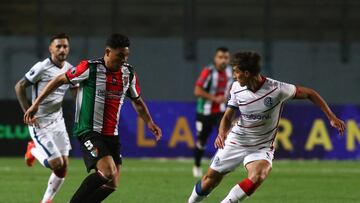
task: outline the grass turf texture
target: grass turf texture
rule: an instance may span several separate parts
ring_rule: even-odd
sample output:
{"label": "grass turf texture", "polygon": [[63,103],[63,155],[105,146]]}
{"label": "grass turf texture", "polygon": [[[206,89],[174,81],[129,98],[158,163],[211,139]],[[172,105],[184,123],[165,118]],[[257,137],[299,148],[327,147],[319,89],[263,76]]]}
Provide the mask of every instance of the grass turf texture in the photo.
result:
{"label": "grass turf texture", "polygon": [[[360,202],[360,162],[310,161],[275,161],[270,176],[252,197],[245,201],[251,203],[276,203],[314,202],[339,203]],[[197,179],[193,178],[191,173],[192,161],[148,159],[144,160],[138,159],[125,159],[119,189],[103,202],[108,203],[140,203],[144,202],[155,203],[185,203]],[[26,167],[22,158],[0,158],[0,203],[39,203],[45,189],[50,171],[42,167],[37,162],[33,168]],[[81,159],[71,159],[67,178],[61,190],[55,198],[54,203],[64,203],[68,201],[83,179],[87,174]],[[209,203],[220,202],[232,187],[246,176],[244,169],[240,168],[226,176],[222,183],[218,186],[204,202]]]}

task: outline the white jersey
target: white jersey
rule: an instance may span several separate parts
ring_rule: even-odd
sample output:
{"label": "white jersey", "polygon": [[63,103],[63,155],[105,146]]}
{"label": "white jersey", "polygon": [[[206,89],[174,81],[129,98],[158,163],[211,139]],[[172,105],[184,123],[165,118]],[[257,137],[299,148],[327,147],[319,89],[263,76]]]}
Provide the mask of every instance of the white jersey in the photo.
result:
{"label": "white jersey", "polygon": [[[63,73],[72,68],[71,64],[65,61],[64,67],[60,68],[53,63],[50,58],[48,58],[35,64],[25,75],[26,80],[33,84],[32,89],[32,103],[43,90],[47,83],[57,76]],[[69,87],[69,84],[64,84],[58,88],[47,97],[44,100],[39,106],[37,113],[35,115],[41,127],[50,123],[59,118],[62,118],[62,102],[66,91]]]}
{"label": "white jersey", "polygon": [[278,125],[281,115],[284,102],[296,95],[296,88],[294,85],[281,82],[268,78],[263,78],[263,85],[254,93],[245,86],[241,87],[239,82],[234,82],[230,91],[230,98],[228,102],[228,107],[235,108],[240,110],[240,116],[238,121],[231,130],[228,136],[229,141],[244,147],[271,147],[276,136]]}

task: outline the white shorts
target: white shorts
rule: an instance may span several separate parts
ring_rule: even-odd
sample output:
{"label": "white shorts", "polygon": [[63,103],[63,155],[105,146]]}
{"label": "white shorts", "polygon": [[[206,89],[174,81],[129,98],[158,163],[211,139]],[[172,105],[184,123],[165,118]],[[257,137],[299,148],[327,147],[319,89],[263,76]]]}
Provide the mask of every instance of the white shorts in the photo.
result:
{"label": "white shorts", "polygon": [[261,160],[265,160],[269,162],[272,167],[272,161],[274,157],[274,149],[269,147],[261,148],[262,149],[254,148],[249,148],[240,146],[232,143],[226,142],[224,149],[219,149],[211,161],[210,168],[220,173],[225,173],[230,172],[236,169],[242,162],[245,167],[249,163],[254,161]]}
{"label": "white shorts", "polygon": [[29,125],[29,130],[31,137],[35,144],[36,148],[41,149],[42,152],[47,156],[49,160],[63,156],[69,156],[69,152],[71,149],[71,145],[63,118],[60,118],[49,125],[43,128],[36,128]]}

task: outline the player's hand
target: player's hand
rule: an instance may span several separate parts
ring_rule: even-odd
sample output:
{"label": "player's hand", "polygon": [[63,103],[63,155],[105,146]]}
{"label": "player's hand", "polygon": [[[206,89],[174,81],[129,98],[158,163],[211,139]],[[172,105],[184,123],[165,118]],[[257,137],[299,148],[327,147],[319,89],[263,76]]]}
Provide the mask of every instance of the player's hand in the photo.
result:
{"label": "player's hand", "polygon": [[27,110],[24,115],[24,123],[37,127],[39,127],[38,123],[35,116],[34,116],[38,110],[38,106],[37,105],[33,105],[28,109]]}
{"label": "player's hand", "polygon": [[330,119],[330,125],[338,130],[340,135],[343,135],[344,133],[345,128],[345,124],[344,121],[343,121],[335,116],[334,117]]}
{"label": "player's hand", "polygon": [[162,132],[160,128],[153,122],[149,122],[147,125],[149,130],[152,132],[155,137],[156,141],[159,141],[160,140],[162,136]]}
{"label": "player's hand", "polygon": [[214,101],[215,103],[220,104],[224,103],[226,101],[225,96],[221,95],[217,95],[219,96],[215,96]]}
{"label": "player's hand", "polygon": [[223,149],[225,145],[225,141],[226,137],[219,134],[216,139],[214,143],[215,148],[222,149]]}

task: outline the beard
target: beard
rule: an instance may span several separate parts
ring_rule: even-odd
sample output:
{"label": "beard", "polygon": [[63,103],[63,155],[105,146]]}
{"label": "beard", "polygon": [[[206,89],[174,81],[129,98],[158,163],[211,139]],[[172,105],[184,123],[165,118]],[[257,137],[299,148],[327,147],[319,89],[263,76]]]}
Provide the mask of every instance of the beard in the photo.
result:
{"label": "beard", "polygon": [[67,59],[67,55],[65,54],[60,54],[56,56],[56,59],[60,62],[62,62],[66,60]]}

